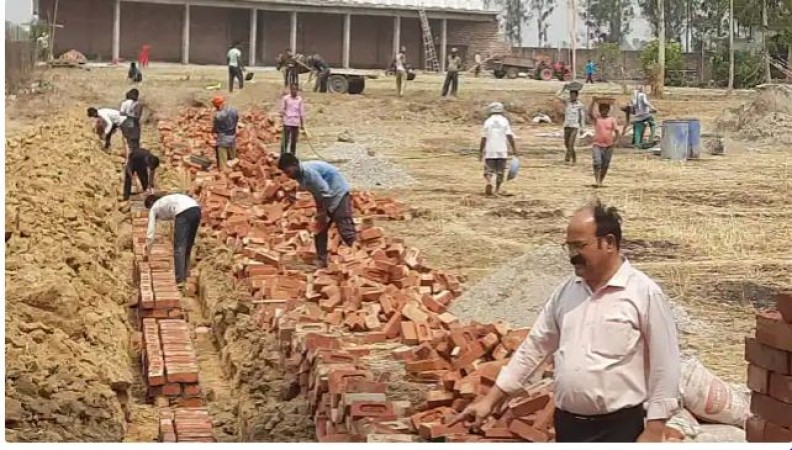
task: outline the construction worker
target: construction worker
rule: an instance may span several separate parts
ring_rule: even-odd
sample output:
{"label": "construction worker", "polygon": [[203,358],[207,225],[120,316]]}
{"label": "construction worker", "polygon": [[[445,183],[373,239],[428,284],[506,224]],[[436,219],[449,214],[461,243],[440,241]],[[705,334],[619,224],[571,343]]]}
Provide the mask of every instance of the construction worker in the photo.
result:
{"label": "construction worker", "polygon": [[225,99],[221,96],[215,96],[212,100],[212,104],[216,110],[213,121],[213,131],[216,137],[216,154],[218,167],[221,172],[227,170],[227,163],[236,159],[236,139],[238,120],[238,115],[237,110],[233,107],[225,106]]}
{"label": "construction worker", "polygon": [[404,95],[407,81],[407,64],[406,47],[402,46],[400,50],[397,54],[394,61],[394,66],[396,79],[397,95],[400,97]]}
{"label": "construction worker", "polygon": [[461,69],[462,61],[458,54],[456,48],[452,48],[447,60],[446,72],[446,76],[443,88],[442,95],[444,97],[452,96],[455,97],[457,96],[459,70]]}
{"label": "construction worker", "polygon": [[489,117],[485,122],[482,131],[480,145],[479,160],[484,162],[484,177],[486,181],[485,194],[488,196],[493,195],[493,187],[491,183],[492,175],[496,174],[496,183],[494,194],[499,196],[505,173],[510,146],[512,155],[516,155],[516,145],[510,123],[504,114],[505,110],[503,104],[499,102],[494,102],[488,106]]}
{"label": "construction worker", "polygon": [[288,87],[294,85],[299,85],[299,74],[295,57],[290,49],[287,49],[279,55],[278,62],[276,69],[279,70],[283,70],[284,82],[284,87]]}
{"label": "construction worker", "polygon": [[631,119],[633,126],[633,138],[632,143],[635,148],[640,148],[643,146],[645,129],[647,125],[650,127],[650,141],[654,141],[655,131],[655,124],[653,115],[656,111],[654,107],[649,101],[648,96],[645,94],[643,85],[638,85],[634,90],[630,105]]}
{"label": "construction worker", "polygon": [[474,77],[477,78],[479,77],[482,68],[482,64],[483,64],[481,55],[479,53],[475,53],[474,58]]}
{"label": "construction worker", "polygon": [[242,89],[244,85],[242,54],[238,43],[236,43],[227,51],[227,59],[229,78],[229,92],[233,92],[234,80],[238,80],[239,88]]}
{"label": "construction worker", "polygon": [[330,72],[330,68],[322,58],[317,53],[308,58],[307,66],[316,72],[316,81],[314,87],[314,92],[327,93],[327,83]]}
{"label": "construction worker", "polygon": [[117,110],[109,108],[102,108],[98,109],[94,107],[89,107],[87,110],[87,114],[89,118],[96,119],[97,126],[97,130],[102,129],[99,133],[100,137],[104,142],[103,148],[107,151],[110,147],[112,136],[116,131],[125,121],[126,117]]}
{"label": "construction worker", "polygon": [[143,76],[142,78],[142,73],[138,67],[136,62],[131,62],[130,65],[127,76],[128,81],[132,83],[137,83],[142,82]]}
{"label": "construction worker", "polygon": [[125,169],[125,174],[123,190],[123,198],[125,201],[130,198],[132,189],[133,179],[136,175],[142,190],[141,192],[152,192],[154,188],[156,169],[159,167],[160,161],[158,157],[152,154],[148,150],[138,147],[133,147],[130,152]]}
{"label": "construction worker", "polygon": [[150,253],[156,234],[156,220],[174,220],[173,242],[174,248],[174,268],[176,281],[180,288],[184,290],[184,284],[189,277],[191,252],[200,226],[201,218],[201,209],[199,203],[187,195],[176,193],[172,194],[151,194],[145,198],[144,205],[149,211],[147,235],[147,258]]}
{"label": "construction worker", "polygon": [[471,422],[471,428],[480,431],[483,421],[512,395],[520,393],[548,359],[554,363],[554,405],[553,424],[557,442],[663,442],[666,423],[679,409],[681,368],[677,330],[668,299],[660,287],[644,273],[634,268],[621,252],[622,238],[621,218],[617,210],[596,202],[575,212],[569,224],[564,245],[575,272],[556,288],[531,328],[529,334],[502,369],[487,394],[467,407],[446,425],[451,427],[459,423]]}
{"label": "construction worker", "polygon": [[[594,187],[601,187],[604,179],[608,171],[613,152],[613,148],[618,141],[620,135],[616,119],[610,116],[610,104],[600,101],[595,97],[590,105],[588,113],[590,119],[594,125],[595,131],[592,147],[592,162],[595,181]],[[598,103],[598,108],[599,114],[595,116],[594,105]]]}
{"label": "construction worker", "polygon": [[304,102],[298,91],[298,86],[292,85],[290,88],[290,93],[282,98],[280,112],[283,124],[283,135],[281,153],[289,152],[296,155],[296,147],[300,130],[304,130],[304,121],[305,117]]}
{"label": "construction worker", "polygon": [[330,227],[334,222],[343,242],[350,247],[354,244],[356,237],[355,225],[353,219],[353,207],[349,192],[349,185],[337,168],[323,161],[312,161],[301,163],[296,156],[290,153],[285,153],[280,156],[278,168],[291,178],[299,182],[301,188],[310,191],[313,196],[317,206],[316,222],[314,226],[315,235],[314,239],[317,257],[316,264],[322,268],[327,267],[328,259],[328,235]]}
{"label": "construction worker", "polygon": [[594,84],[594,82],[593,77],[596,71],[596,66],[593,60],[589,59],[585,67],[586,78],[585,83],[589,83]]}
{"label": "construction worker", "polygon": [[125,99],[121,104],[119,112],[127,118],[121,125],[121,130],[127,145],[127,152],[134,147],[139,147],[140,143],[141,129],[140,119],[142,115],[142,105],[139,101],[139,93],[138,89],[134,88],[126,92]]}
{"label": "construction worker", "polygon": [[[579,91],[576,89],[570,89],[569,85],[564,87],[557,93],[557,97],[563,102],[565,110],[564,131],[564,143],[566,151],[565,156],[565,163],[576,164],[576,159],[575,142],[580,130],[584,129],[585,123],[585,107],[579,99]],[[575,88],[583,86],[578,84],[571,87]],[[568,91],[568,95],[564,94]]]}
{"label": "construction worker", "polygon": [[48,61],[49,57],[49,35],[47,32],[43,32],[41,36],[36,40],[36,43],[38,48],[38,52],[39,60],[43,62]]}

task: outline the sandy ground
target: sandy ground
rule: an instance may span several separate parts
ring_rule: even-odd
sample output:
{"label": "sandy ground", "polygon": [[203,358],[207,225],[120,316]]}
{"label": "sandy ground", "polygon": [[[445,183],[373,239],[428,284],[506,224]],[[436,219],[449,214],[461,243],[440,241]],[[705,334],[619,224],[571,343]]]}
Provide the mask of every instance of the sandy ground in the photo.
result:
{"label": "sandy ground", "polygon": [[[563,242],[567,219],[575,209],[596,197],[623,210],[625,251],[634,264],[656,279],[698,325],[682,336],[684,348],[697,352],[704,363],[716,373],[732,381],[744,380],[743,337],[752,330],[754,308],[768,305],[776,289],[790,286],[789,251],[784,245],[792,235],[791,170],[788,150],[765,143],[727,140],[726,156],[710,156],[705,150],[700,161],[672,162],[629,149],[617,149],[604,189],[592,189],[589,149],[580,145],[577,166],[564,165],[561,139],[536,134],[560,131],[560,126],[530,124],[534,112],[553,114],[553,94],[562,83],[462,77],[459,100],[440,99],[441,77],[420,75],[401,99],[395,97],[393,78],[369,79],[363,96],[306,94],[312,145],[331,159],[339,134],[347,132],[359,146],[403,169],[415,182],[383,191],[414,208],[414,220],[384,224],[393,233],[421,249],[431,266],[458,271],[474,284],[502,265],[522,255]],[[45,74],[55,91],[8,102],[7,129],[11,136],[25,131],[37,118],[81,114],[88,105],[117,106],[128,88],[123,68],[95,68],[90,71],[62,69]],[[495,100],[506,102],[517,136],[522,168],[518,179],[507,184],[510,197],[484,198],[481,165],[475,157],[484,106]],[[144,143],[157,152],[153,123],[157,117],[165,117],[179,107],[207,100],[217,92],[204,88],[225,79],[225,68],[157,65],[147,70],[140,92],[153,111],[153,119],[144,131]],[[750,99],[751,93],[739,92],[729,96],[717,90],[672,89],[664,100],[655,100],[660,119],[698,117],[707,133],[711,132],[720,113]],[[240,110],[253,105],[273,110],[281,91],[278,74],[264,71],[229,99]],[[514,317],[514,323],[528,323],[553,278],[543,272],[541,259],[531,263],[544,288],[523,303],[492,305],[468,298],[467,310],[499,308],[494,316]],[[626,100],[620,85],[599,85],[585,89],[584,100],[593,94],[610,94]],[[547,273],[555,276],[567,269],[552,257]],[[302,144],[297,154],[314,158],[311,147]]]}

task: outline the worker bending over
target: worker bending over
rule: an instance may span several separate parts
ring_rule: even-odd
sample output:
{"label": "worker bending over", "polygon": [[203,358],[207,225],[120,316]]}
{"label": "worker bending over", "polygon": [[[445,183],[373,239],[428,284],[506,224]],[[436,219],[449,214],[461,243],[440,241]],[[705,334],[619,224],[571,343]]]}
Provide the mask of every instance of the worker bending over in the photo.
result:
{"label": "worker bending over", "polygon": [[123,198],[125,201],[130,199],[132,189],[133,179],[136,175],[141,187],[141,192],[146,192],[150,193],[154,190],[156,169],[159,167],[160,161],[158,157],[152,154],[146,149],[138,147],[133,147],[130,151],[126,164],[123,191]]}
{"label": "worker bending over", "polygon": [[193,198],[183,194],[173,193],[175,194],[150,194],[144,201],[144,205],[149,211],[147,235],[147,257],[155,240],[157,220],[174,220],[174,235],[173,233],[175,275],[177,283],[182,290],[185,282],[189,276],[191,252],[199,229],[201,218],[201,207]]}
{"label": "worker bending over", "polygon": [[554,394],[555,408],[553,419],[557,442],[662,442],[666,423],[679,409],[680,360],[677,333],[668,298],[651,278],[631,265],[621,254],[622,236],[621,219],[615,208],[607,207],[598,202],[576,212],[569,223],[564,244],[575,271],[554,290],[531,329],[529,334],[502,369],[487,394],[467,407],[447,427],[464,422],[472,422],[470,426],[480,431],[483,421],[512,394],[520,393],[539,374],[548,359],[554,366]]}
{"label": "worker bending over", "polygon": [[102,129],[98,133],[104,142],[103,150],[109,150],[112,136],[116,131],[124,122],[127,118],[117,110],[109,108],[102,108],[98,109],[94,107],[89,107],[87,110],[87,116],[96,120],[98,130]]}
{"label": "worker bending over", "polygon": [[633,96],[630,102],[630,108],[628,114],[632,116],[633,132],[633,138],[632,142],[635,148],[639,148],[643,146],[645,129],[647,125],[650,127],[650,141],[654,141],[655,131],[655,124],[653,114],[656,110],[650,102],[641,84],[633,91]]}
{"label": "worker bending over", "polygon": [[308,67],[312,69],[316,72],[316,81],[314,87],[314,92],[327,93],[327,84],[330,73],[330,69],[326,62],[317,54],[315,54],[308,59]]}
{"label": "worker bending over", "polygon": [[304,122],[305,114],[303,98],[299,95],[297,86],[293,84],[290,88],[290,93],[282,98],[280,111],[283,123],[283,136],[281,149],[281,153],[289,152],[296,155],[296,148],[300,130],[304,128]]}
{"label": "worker bending over", "polygon": [[349,193],[349,185],[337,168],[323,161],[313,161],[301,163],[296,156],[290,153],[281,154],[277,167],[291,178],[299,182],[301,188],[310,191],[313,196],[317,206],[317,216],[314,228],[315,234],[315,245],[317,257],[317,265],[322,268],[327,267],[328,259],[328,234],[330,227],[334,222],[344,244],[351,246],[355,243],[356,236],[352,203]]}
{"label": "worker bending over", "polygon": [[225,106],[225,100],[222,96],[217,96],[212,99],[212,103],[216,110],[213,120],[213,129],[216,139],[216,157],[219,170],[223,171],[227,170],[229,160],[233,162],[237,157],[235,148],[238,120],[238,115],[237,110],[233,107]]}

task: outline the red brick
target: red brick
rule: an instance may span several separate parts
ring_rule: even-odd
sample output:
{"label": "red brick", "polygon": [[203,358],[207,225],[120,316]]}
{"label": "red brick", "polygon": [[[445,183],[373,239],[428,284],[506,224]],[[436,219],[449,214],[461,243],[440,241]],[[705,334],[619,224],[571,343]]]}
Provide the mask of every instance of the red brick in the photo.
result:
{"label": "red brick", "polygon": [[526,338],[530,330],[524,328],[510,331],[507,335],[502,338],[501,343],[503,347],[511,352],[515,351],[522,343]]}
{"label": "red brick", "polygon": [[181,395],[181,384],[177,383],[166,383],[162,388],[162,393],[163,395],[172,397]]}
{"label": "red brick", "polygon": [[401,314],[397,312],[392,315],[388,320],[384,326],[383,331],[389,339],[397,338],[397,337],[401,336],[401,328],[402,318]]}
{"label": "red brick", "polygon": [[550,399],[546,406],[540,411],[536,415],[533,425],[534,428],[540,431],[547,431],[553,427],[554,420],[555,406],[554,398],[551,393]]}
{"label": "red brick", "polygon": [[408,319],[414,322],[419,323],[426,323],[429,317],[427,313],[421,309],[418,303],[414,301],[409,301],[402,307],[401,314]]}
{"label": "red brick", "polygon": [[424,323],[415,323],[415,326],[418,342],[428,342],[432,340],[430,331],[428,325]]}
{"label": "red brick", "polygon": [[745,342],[746,353],[745,358],[750,363],[770,371],[786,375],[790,375],[790,366],[791,362],[790,353],[767,346],[761,343],[752,337],[746,337]]}
{"label": "red brick", "polygon": [[750,390],[766,394],[768,393],[769,373],[764,369],[749,363],[747,371],[747,385]]}
{"label": "red brick", "polygon": [[436,423],[421,423],[418,429],[421,437],[427,440],[432,440],[451,435],[467,434],[468,430],[464,424],[460,423],[450,427],[448,425]]}
{"label": "red brick", "polygon": [[548,442],[549,438],[547,433],[537,430],[531,425],[520,419],[515,419],[510,424],[508,428],[511,432],[524,439],[530,442],[537,442],[539,443]]}
{"label": "red brick", "polygon": [[402,340],[405,344],[412,345],[417,345],[419,342],[416,326],[413,322],[403,321],[401,324],[401,330]]}
{"label": "red brick", "polygon": [[754,393],[751,398],[751,412],[761,417],[767,421],[772,422],[783,427],[792,427],[792,404],[782,402],[764,394]]}
{"label": "red brick", "polygon": [[497,426],[497,427],[493,424],[489,424],[482,427],[482,431],[484,431],[484,436],[488,438],[505,438],[510,439],[516,436],[509,430],[507,426]]}
{"label": "red brick", "polygon": [[456,412],[461,413],[471,402],[472,404],[472,400],[468,398],[458,398],[453,401],[451,408],[452,407]]}
{"label": "red brick", "polygon": [[776,298],[776,307],[784,321],[792,324],[792,291],[789,291],[778,294]]}
{"label": "red brick", "polygon": [[433,390],[426,393],[426,400],[427,408],[450,407],[454,400],[454,393],[446,391]]}
{"label": "red brick", "polygon": [[306,334],[305,344],[305,348],[309,351],[317,350],[321,349],[330,350],[335,350],[340,348],[340,344],[339,339],[328,336],[312,333]]}
{"label": "red brick", "polygon": [[499,345],[495,347],[496,348],[492,351],[492,355],[493,359],[498,360],[504,360],[509,357],[509,355],[511,352],[501,345]]}
{"label": "red brick", "polygon": [[392,403],[387,401],[382,402],[353,402],[350,408],[349,414],[351,418],[361,418],[365,417],[376,418],[384,420],[395,420],[396,416]]}
{"label": "red brick", "polygon": [[450,368],[448,363],[441,358],[432,358],[434,359],[411,361],[405,363],[405,368],[407,372],[416,373],[421,372],[446,370]]}
{"label": "red brick", "polygon": [[757,313],[756,338],[759,342],[777,349],[788,351],[792,351],[792,324],[783,322],[780,313],[776,312],[770,312],[766,313]]}
{"label": "red brick", "polygon": [[766,441],[765,440],[766,422],[761,418],[756,416],[752,416],[747,419],[745,427],[746,434],[746,438],[747,442],[761,443]]}
{"label": "red brick", "polygon": [[547,393],[529,398],[519,400],[512,403],[509,408],[515,418],[524,417],[537,412],[543,409],[548,404],[550,397]]}
{"label": "red brick", "polygon": [[442,423],[446,417],[450,416],[454,413],[450,408],[444,407],[440,407],[416,413],[411,416],[410,420],[414,428],[418,429],[422,423]]}
{"label": "red brick", "polygon": [[360,235],[360,241],[369,241],[381,238],[383,235],[383,230],[378,227],[372,227],[361,230]]}
{"label": "red brick", "polygon": [[[768,393],[772,397],[778,400],[780,400],[786,403],[792,403],[792,376],[788,376],[772,373],[769,379],[769,385],[766,385],[767,390],[757,392]],[[750,377],[750,369],[749,371],[749,375]],[[766,376],[764,380],[767,380]]]}
{"label": "red brick", "polygon": [[329,391],[332,394],[339,394],[343,392],[347,383],[353,380],[366,380],[371,381],[372,377],[371,372],[362,370],[335,370],[329,373],[328,379]]}
{"label": "red brick", "polygon": [[181,385],[183,386],[184,395],[193,397],[202,395],[202,393],[200,385],[196,383],[195,384],[191,383],[189,384],[185,384]]}
{"label": "red brick", "polygon": [[437,301],[430,295],[423,295],[421,299],[424,306],[430,311],[435,313],[440,314],[444,313],[446,308],[443,304]]}
{"label": "red brick", "polygon": [[345,393],[386,393],[388,386],[386,383],[355,379],[346,382],[345,387]]}
{"label": "red brick", "polygon": [[467,345],[456,360],[452,363],[455,369],[460,369],[465,368],[472,363],[486,354],[486,352],[482,345],[478,341],[473,341]]}
{"label": "red brick", "polygon": [[788,428],[782,427],[776,424],[768,422],[765,427],[765,432],[764,434],[765,442],[782,442],[787,443],[792,442],[792,429]]}

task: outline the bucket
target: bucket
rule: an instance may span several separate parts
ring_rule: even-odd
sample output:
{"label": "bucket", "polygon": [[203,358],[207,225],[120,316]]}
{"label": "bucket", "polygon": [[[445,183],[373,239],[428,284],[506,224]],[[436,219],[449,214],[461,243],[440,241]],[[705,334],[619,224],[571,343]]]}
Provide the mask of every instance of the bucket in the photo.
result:
{"label": "bucket", "polygon": [[688,142],[688,153],[687,158],[692,159],[698,159],[700,155],[701,143],[701,127],[699,119],[689,118],[691,119],[682,119],[688,122],[689,127]]}
{"label": "bucket", "polygon": [[683,120],[668,120],[663,122],[662,128],[661,153],[661,157],[665,159],[678,160],[683,160],[688,157],[689,139],[689,132],[690,130],[689,121]]}

